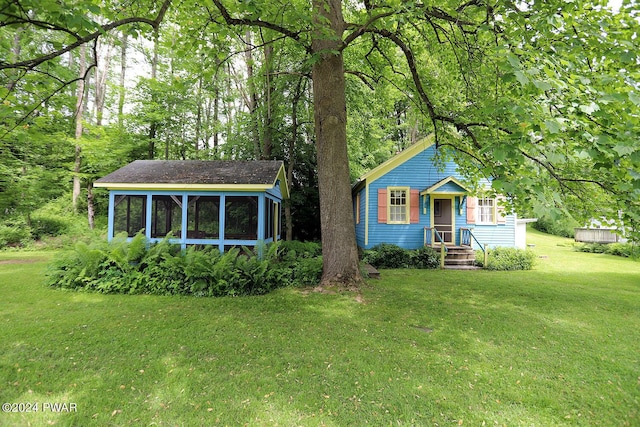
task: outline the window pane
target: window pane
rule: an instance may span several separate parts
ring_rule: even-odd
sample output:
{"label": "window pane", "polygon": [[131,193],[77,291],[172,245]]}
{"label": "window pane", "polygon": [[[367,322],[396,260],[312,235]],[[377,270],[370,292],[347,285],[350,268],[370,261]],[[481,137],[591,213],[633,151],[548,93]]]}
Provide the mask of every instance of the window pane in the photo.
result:
{"label": "window pane", "polygon": [[219,236],[219,214],[220,196],[189,196],[188,200],[187,217],[188,222],[187,239],[217,239]]}
{"label": "window pane", "polygon": [[225,200],[225,239],[250,240],[257,240],[258,208],[257,210],[258,198],[254,196],[228,196]]}
{"label": "window pane", "polygon": [[152,224],[151,237],[156,238],[164,237],[172,230],[175,237],[180,237],[182,217],[182,208],[181,206],[182,196],[152,196]]}
{"label": "window pane", "polygon": [[132,237],[146,227],[146,196],[121,196],[115,195],[114,218],[114,235],[125,231],[129,237]]}
{"label": "window pane", "polygon": [[390,190],[389,211],[389,222],[406,222],[406,202],[407,204],[406,195],[406,190]]}
{"label": "window pane", "polygon": [[478,200],[478,210],[479,216],[478,221],[482,223],[494,223],[494,199],[488,198],[482,198]]}

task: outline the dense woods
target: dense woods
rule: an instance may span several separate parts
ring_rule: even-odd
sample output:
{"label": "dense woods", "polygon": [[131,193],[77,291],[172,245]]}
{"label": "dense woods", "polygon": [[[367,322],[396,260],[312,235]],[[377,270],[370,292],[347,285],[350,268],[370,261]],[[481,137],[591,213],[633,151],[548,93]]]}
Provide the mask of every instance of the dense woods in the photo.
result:
{"label": "dense woods", "polygon": [[1,0],[0,5],[0,222],[4,235],[29,232],[35,237],[59,232],[66,226],[55,221],[65,212],[88,226],[105,226],[106,194],[91,187],[94,180],[137,158],[141,159],[284,159],[293,198],[286,207],[286,239],[322,240],[325,253],[325,280],[358,280],[354,267],[355,241],[348,240],[353,228],[349,187],[356,177],[432,131],[443,156],[456,158],[473,184],[478,178],[492,178],[494,190],[510,195],[511,208],[528,215],[620,218],[634,228],[640,219],[640,80],[638,49],[639,8],[636,2],[558,1],[454,1],[426,2],[313,0],[288,2],[258,1],[97,1]]}

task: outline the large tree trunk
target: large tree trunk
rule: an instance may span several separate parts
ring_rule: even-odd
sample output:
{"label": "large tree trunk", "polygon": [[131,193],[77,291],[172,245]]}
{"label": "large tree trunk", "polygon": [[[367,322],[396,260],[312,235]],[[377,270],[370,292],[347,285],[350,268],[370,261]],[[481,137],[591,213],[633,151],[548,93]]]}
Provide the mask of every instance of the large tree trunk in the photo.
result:
{"label": "large tree trunk", "polygon": [[313,0],[316,30],[313,35],[312,50],[320,56],[312,68],[314,107],[314,118],[316,135],[322,242],[323,266],[322,285],[340,284],[345,285],[359,284],[362,280],[360,273],[351,195],[346,134],[346,105],[344,68],[342,52],[342,34],[345,28],[340,0]]}

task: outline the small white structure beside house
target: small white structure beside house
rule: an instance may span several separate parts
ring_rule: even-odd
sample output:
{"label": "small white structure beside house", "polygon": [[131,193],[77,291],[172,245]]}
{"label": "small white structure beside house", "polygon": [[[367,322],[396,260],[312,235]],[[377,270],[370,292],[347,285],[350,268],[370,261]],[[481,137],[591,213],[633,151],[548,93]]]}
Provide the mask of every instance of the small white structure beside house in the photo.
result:
{"label": "small white structure beside house", "polygon": [[619,233],[614,221],[603,219],[599,220],[593,219],[587,227],[575,228],[575,236],[574,238],[576,242],[595,243],[609,244],[610,243],[623,243],[628,241],[624,236],[624,232]]}
{"label": "small white structure beside house", "polygon": [[524,218],[520,219],[516,219],[515,238],[515,247],[521,249],[526,249],[527,246],[526,239],[527,224],[530,223],[537,222],[537,218]]}

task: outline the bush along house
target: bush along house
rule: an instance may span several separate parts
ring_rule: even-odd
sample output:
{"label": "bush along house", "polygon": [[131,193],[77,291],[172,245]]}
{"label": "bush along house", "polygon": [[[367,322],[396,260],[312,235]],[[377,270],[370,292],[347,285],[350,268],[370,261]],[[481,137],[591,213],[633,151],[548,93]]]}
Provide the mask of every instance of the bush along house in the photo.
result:
{"label": "bush along house", "polygon": [[406,249],[416,249],[423,246],[440,246],[443,242],[446,248],[463,247],[471,249],[483,249],[487,247],[526,247],[526,220],[518,220],[515,214],[505,214],[499,202],[500,197],[480,197],[470,192],[465,186],[456,164],[452,161],[436,165],[435,158],[437,151],[433,136],[429,136],[406,149],[359,178],[352,187],[357,243],[363,249],[369,249],[381,243],[392,243]]}
{"label": "bush along house", "polygon": [[251,247],[280,240],[282,201],[289,197],[283,161],[179,161],[137,160],[96,181],[94,187],[107,188],[109,192],[108,240],[121,233],[126,233],[129,238],[143,230],[149,242],[156,242],[170,235],[173,243],[180,244],[184,249],[188,245],[215,245],[222,251],[231,247],[243,245]]}

